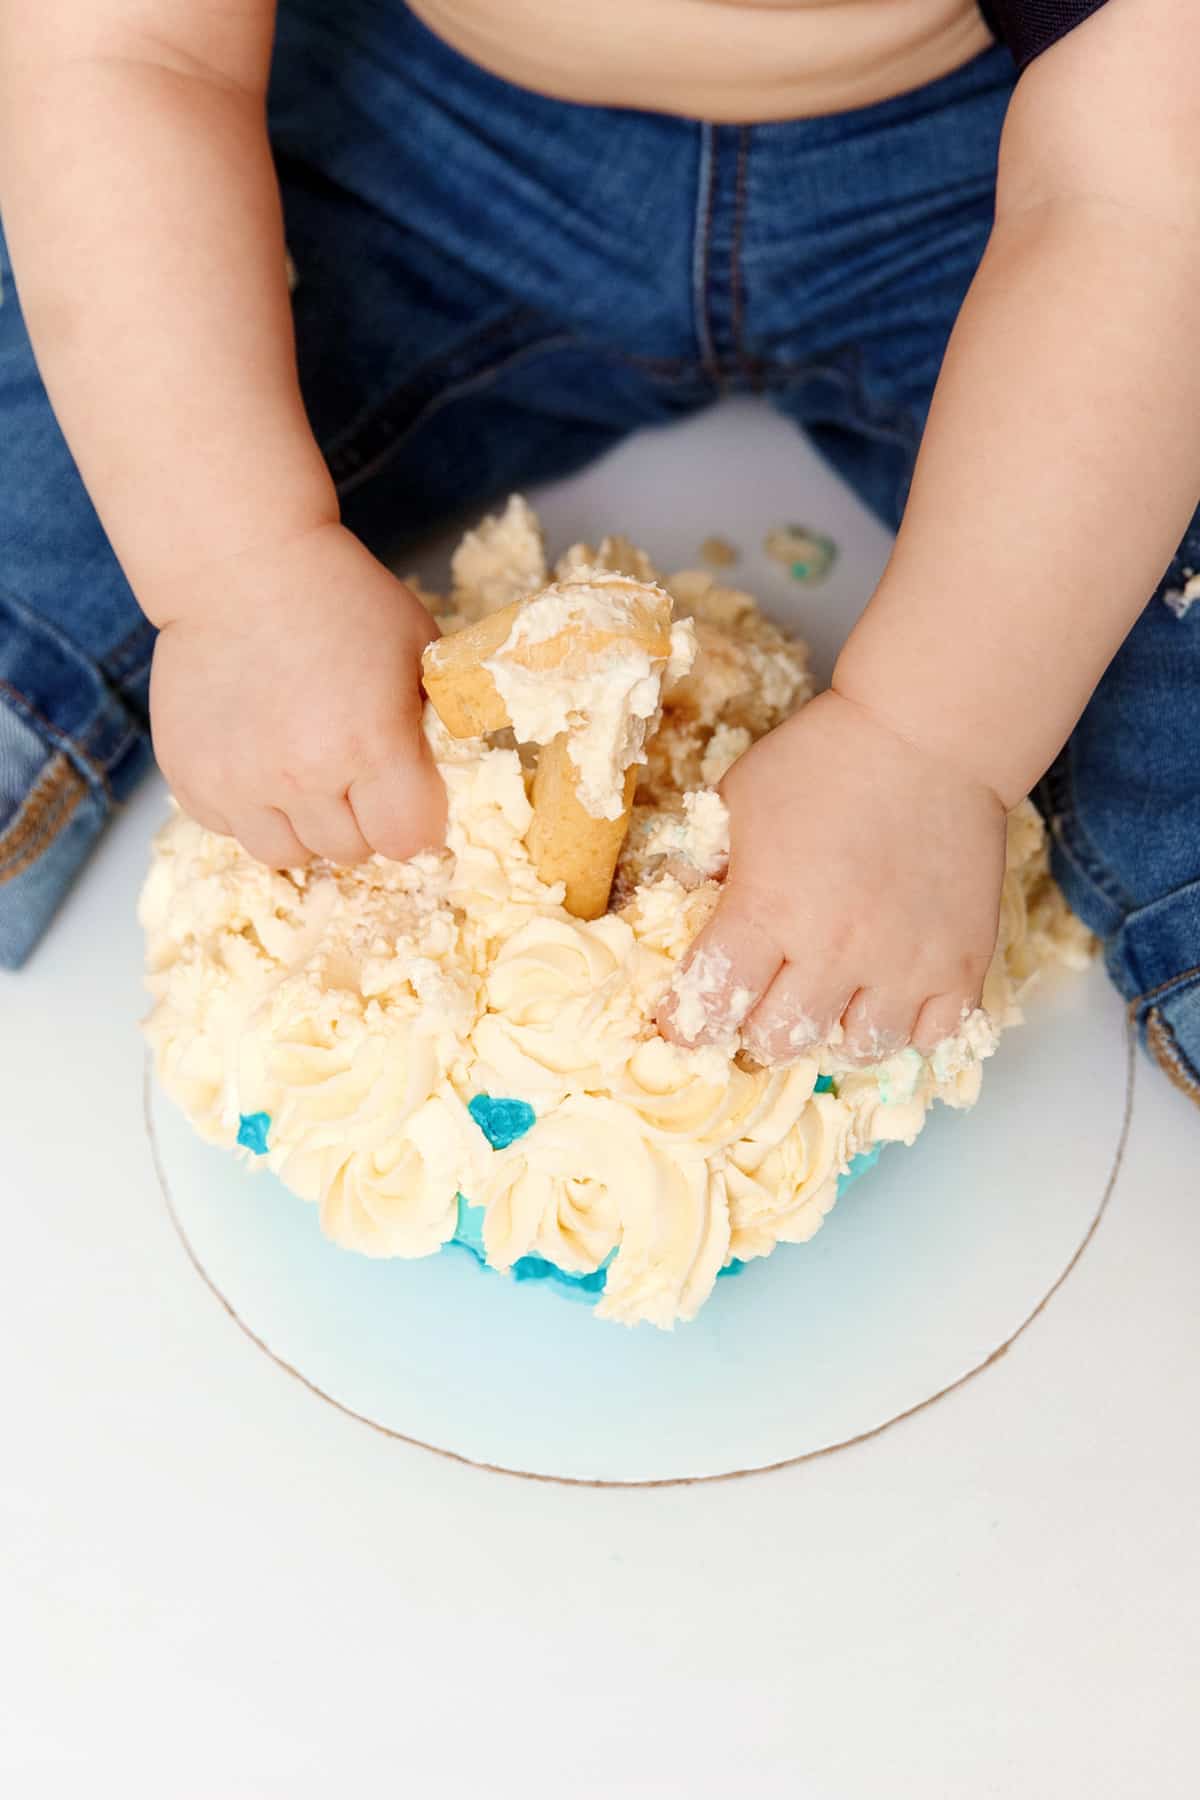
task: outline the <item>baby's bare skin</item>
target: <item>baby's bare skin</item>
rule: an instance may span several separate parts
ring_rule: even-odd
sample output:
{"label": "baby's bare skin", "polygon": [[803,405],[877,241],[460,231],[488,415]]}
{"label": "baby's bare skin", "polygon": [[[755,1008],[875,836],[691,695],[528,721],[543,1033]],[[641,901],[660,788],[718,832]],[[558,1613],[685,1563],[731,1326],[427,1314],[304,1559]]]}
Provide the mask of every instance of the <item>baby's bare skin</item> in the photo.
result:
{"label": "baby's bare skin", "polygon": [[973,0],[607,0],[417,0],[413,10],[463,54],[505,78],[579,103],[636,107],[717,121],[746,122],[808,117],[865,106],[940,78],[988,46],[991,37]]}
{"label": "baby's bare skin", "polygon": [[[1022,77],[1004,131],[993,237],[950,342],[897,547],[877,593],[838,661],[832,695],[758,747],[728,778],[734,849],[725,897],[699,947],[722,949],[730,991],[710,996],[718,1020],[735,988],[747,991],[753,1037],[774,1054],[802,1016],[826,1026],[835,1008],[862,1053],[916,1031],[923,1042],[976,1000],[997,914],[1001,817],[1050,763],[1171,556],[1200,494],[1200,361],[1195,354],[1195,270],[1200,250],[1200,103],[1178,71],[1198,64],[1200,13],[1193,0],[1111,0]],[[0,0],[0,200],[32,338],[63,427],[140,604],[163,629],[154,672],[153,732],[169,776],[195,811],[270,861],[415,851],[440,829],[442,799],[417,728],[418,657],[430,627],[416,600],[340,529],[333,489],[303,415],[293,355],[279,207],[263,114],[273,8],[268,0]],[[843,23],[851,75],[876,57],[896,70],[895,20],[964,17],[952,0],[833,0],[815,7],[765,7],[784,31],[835,47]],[[694,8],[688,80],[745,82],[722,49],[730,23],[723,0],[671,0]],[[286,638],[286,697],[272,690],[256,659]],[[513,8],[471,6],[514,44]],[[523,0],[519,18],[548,28],[562,6]],[[638,104],[687,109],[669,77]],[[752,86],[739,88],[726,116],[747,118]],[[758,117],[781,116],[764,89]]]}
{"label": "baby's bare skin", "polygon": [[[152,671],[151,702],[157,759],[182,806],[214,831],[236,836],[259,859],[278,868],[302,865],[315,853],[343,863],[356,863],[375,851],[400,859],[443,837],[445,797],[421,729],[420,654],[437,629],[409,591],[342,526],[330,521],[298,536],[231,559],[170,589],[170,615],[158,638]],[[337,596],[335,629],[330,630],[330,596]]]}

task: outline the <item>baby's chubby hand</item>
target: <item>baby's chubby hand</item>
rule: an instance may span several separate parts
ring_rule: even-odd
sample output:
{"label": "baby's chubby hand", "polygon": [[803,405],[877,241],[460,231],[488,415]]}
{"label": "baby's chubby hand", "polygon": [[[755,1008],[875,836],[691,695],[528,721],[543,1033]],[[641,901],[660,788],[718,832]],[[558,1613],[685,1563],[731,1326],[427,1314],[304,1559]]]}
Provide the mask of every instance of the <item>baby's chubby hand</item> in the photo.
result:
{"label": "baby's chubby hand", "polygon": [[156,758],[182,807],[205,826],[238,838],[251,854],[273,867],[297,867],[317,855],[342,863],[357,862],[375,851],[400,859],[441,841],[445,822],[445,793],[421,730],[420,655],[437,628],[417,598],[340,525],[329,521],[285,543],[214,565],[180,584],[179,593],[156,597],[162,625],[152,666],[151,711]]}
{"label": "baby's chubby hand", "polygon": [[684,963],[686,1004],[673,991],[659,1017],[665,1036],[689,1044],[717,1041],[740,1026],[747,1050],[763,1062],[788,1061],[844,1026],[843,1054],[860,1061],[880,1061],[911,1042],[925,1052],[958,1027],[964,1011],[977,1005],[995,944],[1005,856],[1006,808],[993,790],[884,723],[861,705],[831,688],[747,752],[727,775],[721,789],[731,811],[731,870],[718,908]]}

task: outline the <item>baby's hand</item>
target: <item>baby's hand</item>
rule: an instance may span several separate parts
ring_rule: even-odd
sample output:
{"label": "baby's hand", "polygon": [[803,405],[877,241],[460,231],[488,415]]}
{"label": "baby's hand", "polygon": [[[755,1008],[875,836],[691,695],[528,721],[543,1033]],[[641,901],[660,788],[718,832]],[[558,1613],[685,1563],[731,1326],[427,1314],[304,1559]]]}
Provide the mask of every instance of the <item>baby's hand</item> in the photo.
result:
{"label": "baby's hand", "polygon": [[280,547],[212,567],[158,608],[165,619],[154,654],[150,692],[153,734],[158,761],[182,807],[208,828],[237,837],[251,854],[274,867],[300,866],[314,854],[348,864],[377,851],[399,860],[442,840],[445,794],[421,730],[420,655],[437,629],[418,599],[341,526],[329,522]]}
{"label": "baby's hand", "polygon": [[688,1003],[670,995],[659,1019],[666,1036],[690,1044],[719,1040],[741,1025],[745,1046],[761,1061],[787,1061],[844,1025],[844,1054],[863,1061],[881,1060],[911,1042],[924,1052],[958,1028],[965,1008],[976,1006],[997,937],[999,901],[1005,861],[1005,807],[993,791],[890,729],[857,704],[830,689],[751,749],[731,770],[721,788],[731,812],[732,851],[728,881],[717,911],[689,953]]}

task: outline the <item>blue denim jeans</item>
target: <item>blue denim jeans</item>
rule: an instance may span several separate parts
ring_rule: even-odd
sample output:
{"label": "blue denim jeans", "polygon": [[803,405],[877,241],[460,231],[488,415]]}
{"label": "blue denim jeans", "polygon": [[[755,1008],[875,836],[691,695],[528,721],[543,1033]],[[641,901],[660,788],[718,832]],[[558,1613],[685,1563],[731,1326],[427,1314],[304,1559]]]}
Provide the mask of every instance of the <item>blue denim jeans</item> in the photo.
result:
{"label": "blue denim jeans", "polygon": [[[282,0],[269,111],[290,247],[300,278],[294,301],[302,390],[350,525],[381,555],[446,517],[586,462],[636,427],[672,421],[736,390],[768,393],[889,525],[897,523],[944,345],[991,226],[998,138],[1013,80],[1010,59],[997,49],[929,87],[854,113],[798,122],[736,127],[564,104],[521,91],[482,72],[440,43],[396,0]],[[145,697],[152,640],[85,495],[38,378],[0,238],[0,963],[16,967],[30,952],[106,822],[150,760]],[[1082,724],[1042,789],[1060,877],[1074,906],[1104,938],[1111,972],[1161,1061],[1200,1098],[1200,760],[1185,747],[1200,725],[1200,604],[1179,618],[1156,596],[1103,681]],[[1200,560],[1199,521],[1163,585],[1174,592]]]}

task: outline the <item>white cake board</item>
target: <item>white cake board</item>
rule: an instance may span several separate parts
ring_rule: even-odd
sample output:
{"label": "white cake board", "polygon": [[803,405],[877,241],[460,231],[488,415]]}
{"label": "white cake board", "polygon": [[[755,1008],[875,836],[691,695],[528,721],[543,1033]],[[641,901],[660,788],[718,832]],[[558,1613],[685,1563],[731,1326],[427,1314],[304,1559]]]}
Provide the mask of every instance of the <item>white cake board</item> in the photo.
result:
{"label": "white cake board", "polygon": [[[196,1266],[247,1335],[319,1396],[381,1430],[457,1457],[528,1476],[600,1483],[647,1483],[720,1477],[814,1456],[877,1431],[968,1379],[1014,1340],[1069,1271],[1103,1210],[1119,1162],[1133,1090],[1123,1010],[1099,970],[1063,978],[1032,1005],[1029,1028],[1009,1034],[987,1070],[982,1101],[971,1116],[938,1112],[913,1150],[893,1149],[849,1191],[811,1245],[791,1247],[721,1283],[699,1319],[670,1335],[604,1324],[544,1284],[514,1285],[481,1269],[464,1250],[416,1263],[376,1263],[339,1251],[321,1238],[314,1211],[273,1181],[198,1141],[170,1103],[151,1093],[148,1108],[160,1175],[182,1239]],[[733,539],[740,557],[720,578],[749,588],[785,628],[805,635],[822,681],[883,568],[891,539],[767,404],[742,400],[669,430],[642,433],[586,470],[534,494],[553,556],[573,541],[620,529],[645,546],[665,570],[699,563],[701,541],[713,530]],[[792,520],[832,535],[841,549],[830,578],[812,587],[798,582],[764,551],[768,532]],[[453,532],[400,564],[444,588]]]}
{"label": "white cake board", "polygon": [[1131,1105],[1133,1068],[1120,1004],[1099,970],[1054,979],[1031,1005],[1031,1024],[1008,1035],[986,1071],[983,1096],[972,1115],[938,1109],[914,1148],[895,1147],[843,1197],[818,1236],[722,1280],[698,1319],[670,1334],[608,1325],[543,1283],[517,1284],[485,1270],[458,1248],[419,1262],[377,1262],[337,1249],[320,1235],[315,1211],[276,1181],[197,1139],[179,1112],[150,1085],[147,1114],[153,1152],[172,1217],[194,1265],[250,1339],[318,1395],[379,1430],[461,1459],[530,1477],[630,1485],[715,1478],[801,1460],[874,1434],[983,1370],[1033,1319],[1070,1270],[1098,1222],[1117,1172]]}

